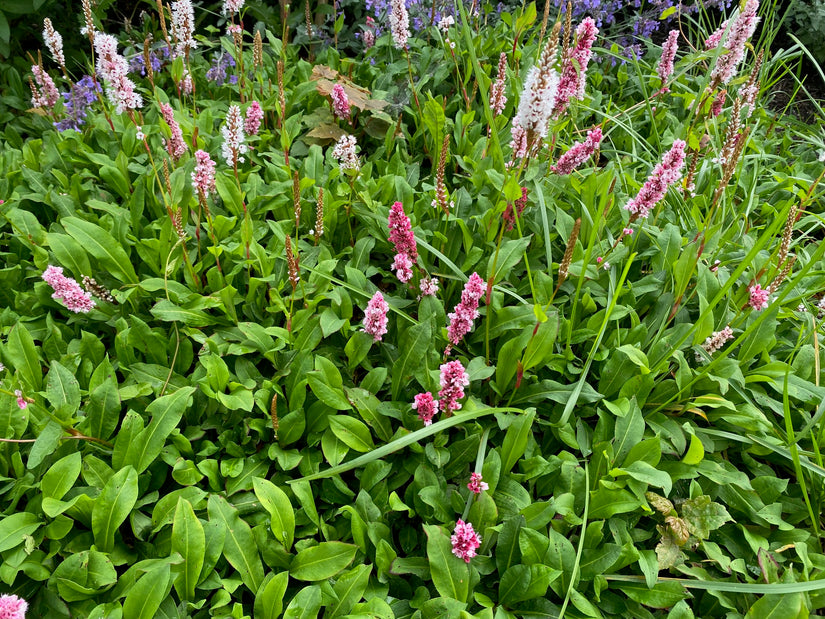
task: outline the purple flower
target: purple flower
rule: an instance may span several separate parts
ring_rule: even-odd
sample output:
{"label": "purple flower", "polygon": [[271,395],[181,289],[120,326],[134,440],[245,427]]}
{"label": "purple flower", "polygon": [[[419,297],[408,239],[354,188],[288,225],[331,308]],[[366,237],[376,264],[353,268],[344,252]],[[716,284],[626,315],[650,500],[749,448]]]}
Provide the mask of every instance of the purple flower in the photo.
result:
{"label": "purple flower", "polygon": [[56,130],[63,131],[70,129],[79,130],[86,123],[87,108],[96,101],[96,93],[102,92],[100,86],[93,80],[91,76],[86,75],[71,87],[70,91],[61,93],[64,100],[64,109],[66,114],[65,118],[55,123]]}
{"label": "purple flower", "polygon": [[374,341],[380,341],[387,332],[387,314],[389,308],[380,291],[377,291],[370,300],[365,311],[364,326],[363,331],[373,336]]}
{"label": "purple flower", "polygon": [[455,556],[464,560],[467,564],[476,554],[476,550],[481,546],[481,537],[475,532],[471,523],[466,523],[460,519],[457,522],[453,535],[451,536],[452,552]]}
{"label": "purple flower", "polygon": [[213,55],[213,61],[211,66],[206,73],[207,80],[216,82],[216,85],[221,86],[228,80],[230,84],[236,83],[238,78],[235,75],[227,76],[227,71],[230,67],[234,68],[236,64],[232,56],[228,54],[221,53]]}

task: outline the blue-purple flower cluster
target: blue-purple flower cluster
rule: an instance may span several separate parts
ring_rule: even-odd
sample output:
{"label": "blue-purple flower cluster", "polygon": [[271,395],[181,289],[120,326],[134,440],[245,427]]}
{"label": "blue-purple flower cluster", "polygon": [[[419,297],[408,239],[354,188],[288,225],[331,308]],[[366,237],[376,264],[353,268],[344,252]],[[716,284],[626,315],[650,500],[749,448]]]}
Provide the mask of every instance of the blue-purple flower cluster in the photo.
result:
{"label": "blue-purple flower cluster", "polygon": [[66,117],[54,124],[58,131],[64,131],[68,129],[72,129],[79,131],[85,123],[88,108],[97,98],[97,93],[102,92],[99,84],[96,83],[91,76],[86,75],[73,85],[70,91],[61,93],[64,100],[64,106]]}
{"label": "blue-purple flower cluster", "polygon": [[228,54],[222,52],[213,54],[213,61],[209,70],[207,70],[206,76],[209,81],[214,81],[216,85],[221,86],[228,81],[231,85],[237,83],[238,79],[238,75],[228,75],[228,69],[236,66],[235,60]]}
{"label": "blue-purple flower cluster", "polygon": [[[159,72],[165,62],[169,59],[170,54],[168,47],[163,47],[159,50],[150,50],[149,55],[150,64],[154,72]],[[138,73],[142,76],[146,76],[146,70],[145,59],[143,53],[139,53],[129,61],[129,73]]]}

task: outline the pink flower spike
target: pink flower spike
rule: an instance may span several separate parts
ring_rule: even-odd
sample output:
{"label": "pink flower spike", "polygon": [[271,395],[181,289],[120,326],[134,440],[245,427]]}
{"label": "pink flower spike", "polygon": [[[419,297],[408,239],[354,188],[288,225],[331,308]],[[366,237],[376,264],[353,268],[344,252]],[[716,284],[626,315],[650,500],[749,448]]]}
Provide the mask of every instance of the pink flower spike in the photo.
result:
{"label": "pink flower spike", "polygon": [[627,236],[631,236],[633,233],[634,232],[632,228],[626,227],[627,228],[623,228],[623,235]]}
{"label": "pink flower spike", "polygon": [[476,555],[476,550],[481,546],[481,537],[475,532],[471,523],[465,523],[462,519],[458,519],[454,532],[451,537],[452,549],[453,554],[467,563]]}
{"label": "pink flower spike", "polygon": [[477,310],[479,301],[485,290],[485,282],[475,271],[470,277],[462,292],[461,301],[448,316],[450,323],[448,327],[448,335],[450,342],[444,354],[449,354],[451,347],[458,344],[461,340],[472,328],[473,320],[480,314]]}
{"label": "pink flower spike", "polygon": [[[18,409],[25,410],[29,404],[23,396],[21,390],[15,390],[14,393],[17,399],[17,406],[20,408]],[[0,610],[2,610],[2,607],[0,607]]]}
{"label": "pink flower spike", "polygon": [[411,269],[413,264],[409,256],[404,253],[400,253],[395,256],[392,266],[392,270],[395,271],[398,278],[402,283],[407,283],[412,278],[413,274]]}
{"label": "pink flower spike", "polygon": [[84,291],[75,279],[64,276],[62,267],[50,266],[43,272],[42,277],[55,291],[52,295],[52,298],[63,302],[67,309],[76,313],[87,313],[96,305],[90,294]]}
{"label": "pink flower spike", "polygon": [[55,106],[60,97],[59,93],[50,75],[39,65],[32,65],[32,71],[36,81],[31,85],[32,95],[32,106],[36,108],[51,108]]}
{"label": "pink flower spike", "polygon": [[373,336],[375,342],[380,341],[383,335],[387,333],[387,314],[389,308],[380,291],[377,291],[368,303],[367,309],[365,310],[364,327],[363,331]]}
{"label": "pink flower spike", "polygon": [[246,111],[244,126],[245,133],[250,136],[258,134],[261,123],[264,117],[264,113],[260,105],[257,101],[253,100],[250,104]]}
{"label": "pink flower spike", "polygon": [[196,164],[195,169],[192,174],[192,182],[196,190],[202,194],[204,198],[209,196],[209,194],[216,191],[215,171],[216,163],[212,160],[207,152],[199,149],[195,154]]}
{"label": "pink flower spike", "polygon": [[757,14],[759,0],[747,0],[745,6],[729,30],[727,38],[719,42],[728,51],[722,51],[717,57],[716,63],[711,73],[711,85],[728,83],[734,76],[745,55],[745,45],[753,34],[759,21]]}
{"label": "pink flower spike", "polygon": [[94,45],[97,56],[97,63],[96,68],[99,77],[106,82],[106,93],[109,100],[116,108],[118,115],[126,109],[135,109],[143,106],[143,100],[140,94],[135,91],[135,84],[128,77],[128,63],[124,57],[117,52],[117,40],[113,36],[100,32],[95,32]]}
{"label": "pink flower spike", "polygon": [[750,295],[748,303],[754,310],[763,310],[768,308],[769,304],[770,291],[766,289],[762,289],[758,283],[748,288]]}
{"label": "pink flower spike", "polygon": [[669,34],[667,39],[664,44],[662,50],[662,54],[657,68],[657,72],[663,88],[666,84],[672,75],[674,70],[674,62],[678,45],[679,30],[672,30]]}
{"label": "pink flower spike", "polygon": [[15,595],[4,595],[0,595],[0,619],[25,619],[25,615],[28,608],[27,602],[23,599]]}
{"label": "pink flower spike", "polygon": [[576,143],[565,153],[560,158],[556,165],[551,166],[551,170],[555,173],[561,175],[566,175],[571,173],[594,153],[599,146],[603,136],[602,135],[601,127],[597,127],[589,131],[585,141]]}
{"label": "pink flower spike", "polygon": [[469,377],[460,361],[455,360],[441,365],[440,368],[441,373],[440,380],[441,389],[438,394],[441,401],[441,409],[445,414],[449,414],[454,411],[460,410],[461,404],[457,401],[465,397],[463,387],[469,385]]}
{"label": "pink flower spike", "polygon": [[339,84],[335,84],[331,93],[332,106],[334,117],[337,118],[348,120],[351,114],[350,105],[345,89]]}
{"label": "pink flower spike", "polygon": [[469,483],[467,485],[468,489],[475,494],[479,494],[483,491],[489,490],[489,485],[483,481],[481,473],[473,472],[471,475]]}
{"label": "pink flower spike", "polygon": [[423,422],[424,426],[428,426],[432,424],[432,419],[438,411],[438,401],[435,400],[430,392],[425,392],[414,396],[414,401],[412,405],[413,409],[417,410],[418,418]]}
{"label": "pink flower spike", "polygon": [[389,240],[394,246],[397,253],[402,253],[407,254],[413,262],[417,257],[417,247],[410,220],[405,213],[401,202],[395,202],[390,209],[388,218]]}
{"label": "pink flower spike", "polygon": [[164,120],[171,130],[171,139],[166,143],[168,154],[175,160],[177,160],[186,152],[188,147],[184,141],[181,129],[174,117],[174,113],[172,107],[167,103],[160,103],[161,114]]}
{"label": "pink flower spike", "polygon": [[228,166],[234,167],[244,162],[244,154],[248,151],[248,147],[244,142],[245,138],[244,134],[242,117],[239,106],[235,105],[230,105],[226,117],[225,123],[221,128],[221,132],[224,139],[222,146],[222,154]]}
{"label": "pink flower spike", "polygon": [[505,52],[501,52],[499,60],[497,78],[491,88],[490,103],[492,109],[495,117],[502,114],[507,101],[505,91],[506,69],[507,65]]}
{"label": "pink flower spike", "polygon": [[657,165],[640,190],[637,196],[629,202],[624,208],[631,212],[631,220],[647,217],[650,212],[664,197],[669,186],[677,182],[681,177],[681,170],[684,164],[686,143],[682,140],[675,140],[670,151],[664,155],[662,161]]}
{"label": "pink flower spike", "polygon": [[390,0],[391,9],[389,14],[390,28],[395,48],[400,50],[406,48],[410,37],[409,22],[409,16],[406,5],[405,0]]}
{"label": "pink flower spike", "polygon": [[591,50],[599,31],[593,19],[587,16],[577,28],[574,46],[570,49],[565,57],[553,107],[552,116],[556,118],[563,114],[572,98],[583,99],[586,80],[586,71],[591,55]]}
{"label": "pink flower spike", "polygon": [[419,286],[422,296],[435,296],[438,291],[438,278],[423,278],[420,282]]}

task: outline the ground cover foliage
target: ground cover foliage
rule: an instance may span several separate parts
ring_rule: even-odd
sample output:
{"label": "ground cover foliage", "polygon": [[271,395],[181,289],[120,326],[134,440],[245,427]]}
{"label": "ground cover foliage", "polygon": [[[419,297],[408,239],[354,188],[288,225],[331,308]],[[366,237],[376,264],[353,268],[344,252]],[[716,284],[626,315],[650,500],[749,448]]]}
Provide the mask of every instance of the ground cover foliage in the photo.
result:
{"label": "ground cover foliage", "polygon": [[[762,23],[734,63],[737,22],[755,18],[753,2],[728,9],[720,44],[703,45],[710,32],[687,16],[681,21],[673,73],[656,45],[637,61],[595,37],[594,60],[582,52],[588,28],[527,3],[489,24],[469,6],[456,6],[453,21],[422,28],[405,41],[401,16],[374,39],[365,23],[362,52],[344,56],[331,44],[312,44],[312,28],[274,8],[268,21],[255,21],[256,5],[225,13],[220,29],[188,29],[184,2],[154,14],[154,41],[123,34],[114,52],[99,38],[97,82],[63,70],[46,48],[32,78],[37,93],[28,116],[5,126],[0,189],[0,379],[0,590],[27,599],[32,617],[805,617],[822,607],[823,402],[818,333],[823,277],[821,135],[767,108],[773,84],[798,62],[800,49],[771,51],[771,5],[758,9]],[[569,93],[554,110],[541,100],[558,76]],[[45,71],[67,95],[55,102]]]}

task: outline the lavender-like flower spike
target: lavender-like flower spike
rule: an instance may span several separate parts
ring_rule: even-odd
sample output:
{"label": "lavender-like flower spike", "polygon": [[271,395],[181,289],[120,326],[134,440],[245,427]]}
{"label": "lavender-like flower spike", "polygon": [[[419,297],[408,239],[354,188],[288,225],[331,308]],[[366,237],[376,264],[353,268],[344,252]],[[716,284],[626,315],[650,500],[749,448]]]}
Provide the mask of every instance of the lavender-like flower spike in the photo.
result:
{"label": "lavender-like flower spike", "polygon": [[389,310],[389,306],[384,299],[380,291],[377,291],[370,300],[365,311],[364,326],[363,331],[373,336],[374,341],[380,341],[387,332],[387,313]]}
{"label": "lavender-like flower spike", "polygon": [[191,0],[177,0],[172,3],[171,9],[172,23],[172,35],[176,43],[175,52],[177,56],[187,56],[190,49],[197,48],[198,45],[193,36],[194,30],[194,12]]}
{"label": "lavender-like flower spike", "polygon": [[678,45],[679,30],[671,30],[664,44],[662,50],[662,54],[657,69],[657,73],[661,81],[663,91],[666,87],[666,84],[672,75],[674,70],[674,62]]}
{"label": "lavender-like flower spike", "polygon": [[686,143],[682,140],[675,140],[670,151],[663,156],[662,162],[657,165],[635,198],[630,201],[624,208],[631,212],[631,221],[640,218],[645,218],[650,212],[664,197],[669,186],[677,182],[681,176],[681,170],[684,164]]}
{"label": "lavender-like flower spike", "polygon": [[505,93],[506,67],[506,52],[501,52],[499,60],[497,78],[491,88],[490,101],[490,105],[495,116],[502,114],[507,101]]}
{"label": "lavender-like flower spike", "polygon": [[239,106],[235,105],[231,105],[228,110],[225,123],[221,129],[224,140],[222,147],[222,154],[227,164],[234,167],[239,163],[244,163],[244,158],[242,155],[248,151],[248,147],[244,142],[245,137],[244,135],[243,120]]}
{"label": "lavender-like flower spike", "polygon": [[187,146],[183,138],[181,129],[174,117],[174,113],[172,107],[167,103],[160,103],[160,109],[164,120],[171,130],[171,138],[167,141],[166,145],[168,153],[174,160],[178,160],[187,150]]}
{"label": "lavender-like flower spike", "polygon": [[410,36],[409,23],[409,17],[406,5],[405,0],[391,0],[391,9],[389,17],[392,36],[393,37],[394,45],[397,49],[405,49],[408,44],[408,40]]}
{"label": "lavender-like flower spike", "polygon": [[56,63],[62,68],[65,69],[65,59],[63,51],[63,42],[62,37],[58,32],[54,30],[51,20],[48,18],[44,18],[44,24],[43,37],[47,47]]}

